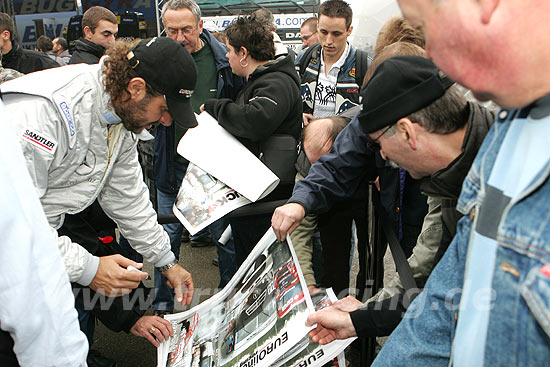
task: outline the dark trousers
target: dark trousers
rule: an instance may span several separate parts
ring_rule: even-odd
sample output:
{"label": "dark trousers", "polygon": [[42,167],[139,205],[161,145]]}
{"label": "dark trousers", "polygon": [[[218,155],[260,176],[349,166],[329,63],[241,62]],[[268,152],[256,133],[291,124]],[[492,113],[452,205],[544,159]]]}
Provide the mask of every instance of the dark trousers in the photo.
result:
{"label": "dark trousers", "polygon": [[367,200],[351,200],[339,204],[326,213],[319,215],[318,228],[320,232],[323,257],[323,274],[320,286],[326,288],[332,287],[338,298],[343,298],[349,294],[351,248],[352,240],[352,222],[356,223],[357,233],[360,270],[357,279],[357,287],[359,291],[358,296],[360,300],[365,287],[366,279],[366,251],[368,240]]}
{"label": "dark trousers", "polygon": [[236,270],[237,270],[247,257],[255,246],[267,231],[271,225],[271,221],[272,213],[259,215],[238,217],[229,219],[229,224],[231,225],[235,249]]}
{"label": "dark trousers", "polygon": [[14,342],[9,333],[0,329],[0,366],[5,367],[20,367],[15,354],[13,350]]}

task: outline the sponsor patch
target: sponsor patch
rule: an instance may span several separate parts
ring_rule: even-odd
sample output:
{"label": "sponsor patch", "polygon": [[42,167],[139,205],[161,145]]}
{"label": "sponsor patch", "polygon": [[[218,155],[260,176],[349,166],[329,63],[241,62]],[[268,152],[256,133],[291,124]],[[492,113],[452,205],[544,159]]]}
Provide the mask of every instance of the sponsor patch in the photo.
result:
{"label": "sponsor patch", "polygon": [[31,143],[40,149],[51,154],[55,153],[57,145],[56,141],[41,133],[35,131],[31,129],[26,129],[23,133],[22,137],[24,141],[30,142]]}
{"label": "sponsor patch", "polygon": [[71,114],[70,110],[66,102],[62,101],[64,102],[59,103],[60,110],[62,111],[65,121],[66,124],[69,137],[70,148],[73,148],[76,141],[76,131],[74,121]]}
{"label": "sponsor patch", "polygon": [[355,67],[351,69],[349,73],[349,76],[355,78],[356,76],[356,69]]}

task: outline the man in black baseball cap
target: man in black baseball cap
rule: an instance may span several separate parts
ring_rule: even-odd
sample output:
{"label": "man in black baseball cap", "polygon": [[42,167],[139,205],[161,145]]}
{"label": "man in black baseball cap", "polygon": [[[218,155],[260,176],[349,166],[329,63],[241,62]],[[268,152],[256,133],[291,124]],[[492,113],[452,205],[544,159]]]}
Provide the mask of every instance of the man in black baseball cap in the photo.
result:
{"label": "man in black baseball cap", "polygon": [[[117,254],[118,250],[107,237],[96,231],[95,224],[82,220],[82,230],[70,231],[64,226],[68,216],[88,209],[96,200],[102,209],[114,222],[133,248],[138,252],[164,276],[175,292],[175,300],[182,305],[191,303],[194,287],[191,274],[181,267],[171,249],[169,236],[158,222],[156,213],[149,199],[149,191],[144,182],[136,148],[137,141],[147,135],[143,130],[157,124],[172,125],[172,118],[188,127],[197,125],[188,98],[195,87],[196,75],[194,63],[184,46],[170,39],[155,38],[146,40],[116,40],[98,64],[78,64],[31,73],[2,84],[2,99],[6,109],[11,114],[27,166],[58,244],[69,280],[85,292],[93,291],[106,296],[118,296],[132,292],[148,274],[131,268],[142,269],[143,265]],[[122,304],[122,299],[116,299],[109,311],[121,310],[122,315],[113,317],[125,330],[141,336],[157,345],[172,335],[172,329],[157,317],[134,318],[137,314]],[[88,304],[79,297],[74,304],[84,319],[93,320],[93,305]],[[92,321],[80,324],[92,342],[93,325]]]}
{"label": "man in black baseball cap", "polygon": [[198,125],[192,107],[190,98],[195,88],[197,79],[195,63],[183,44],[176,42],[169,38],[155,38],[141,40],[134,48],[127,53],[128,62],[137,75],[142,78],[155,91],[165,96],[168,110],[176,123],[186,128],[191,128]]}
{"label": "man in black baseball cap", "polygon": [[[349,194],[354,192],[356,185],[367,170],[374,176],[373,150],[379,149],[379,142],[387,132],[377,131],[395,123],[439,99],[453,83],[441,73],[430,60],[417,56],[398,56],[381,62],[381,58],[376,57],[369,70],[375,70],[373,74],[368,73],[369,81],[362,89],[362,110],[335,141],[332,151],[320,159],[312,169],[316,174],[297,183],[288,204],[276,209],[271,223],[280,241],[284,239],[287,233],[294,230],[306,214],[324,211],[331,207],[333,203],[348,198]],[[466,120],[457,123],[462,127]],[[340,171],[337,178],[336,171]],[[413,177],[419,177],[415,173]]]}
{"label": "man in black baseball cap", "polygon": [[429,105],[444,95],[446,90],[455,83],[441,72],[432,61],[420,56],[397,56],[384,61],[378,66],[361,93],[362,99],[362,106],[359,119],[365,132],[370,133],[395,123],[400,119]]}
{"label": "man in black baseball cap", "polygon": [[[434,139],[430,134],[439,134],[448,143],[454,139],[456,135],[464,134],[467,117],[455,112],[462,104],[447,102],[445,98],[438,104],[434,103],[442,98],[454,83],[438,69],[432,61],[420,56],[395,56],[381,63],[376,69],[361,93],[363,100],[361,111],[358,116],[361,128],[370,136],[369,149],[380,150],[380,154],[394,166],[400,166],[409,172],[413,178],[421,178],[429,175],[447,165],[441,162],[450,154],[455,156],[459,153],[448,151],[451,146],[460,150],[462,140],[460,138],[458,146],[447,144],[441,140],[441,147],[430,144],[440,139]],[[423,109],[434,104],[427,112]],[[448,116],[457,116],[450,120]],[[392,144],[387,143],[391,138]],[[434,150],[437,154],[431,154]]]}
{"label": "man in black baseball cap", "polygon": [[[362,110],[334,142],[333,150],[312,166],[309,177],[297,183],[289,204],[276,209],[272,222],[278,237],[292,228],[291,222],[300,220],[301,211],[314,214],[353,191],[354,185],[370,168],[367,157],[380,148],[382,157],[400,165],[416,178],[430,177],[422,183],[422,191],[431,198],[430,210],[424,221],[425,232],[419,237],[412,257],[408,260],[417,281],[423,281],[444,253],[456,231],[456,225],[460,216],[454,209],[464,178],[495,116],[475,103],[466,101],[462,93],[431,61],[419,56],[400,56],[387,58],[393,52],[399,52],[399,44],[385,48],[373,61],[371,67],[374,71],[362,91]],[[349,298],[340,303],[309,316],[306,325],[318,324],[309,334],[313,341],[325,344],[335,339],[343,339],[353,336],[387,336],[399,322],[408,304],[410,292],[397,292],[391,288],[403,289],[397,274],[378,298],[359,309],[360,301]]]}

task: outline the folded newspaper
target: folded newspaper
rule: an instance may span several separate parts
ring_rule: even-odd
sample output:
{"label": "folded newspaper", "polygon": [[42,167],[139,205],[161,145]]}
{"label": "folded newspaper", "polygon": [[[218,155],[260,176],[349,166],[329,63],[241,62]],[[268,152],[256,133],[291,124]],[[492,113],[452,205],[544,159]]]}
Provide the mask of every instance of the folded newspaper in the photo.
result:
{"label": "folded newspaper", "polygon": [[279,183],[279,178],[252,153],[231,134],[222,127],[218,123],[212,116],[204,112],[197,116],[198,126],[187,131],[178,144],[177,152],[185,158],[241,194],[252,202],[256,201],[268,195]]}
{"label": "folded newspaper", "polygon": [[[341,353],[353,340],[337,341],[325,346],[311,343],[307,335],[310,328],[305,326],[306,319],[315,309],[289,238],[284,242],[278,242],[272,229],[269,229],[225,288],[208,300],[185,312],[165,316],[174,329],[174,336],[161,344],[157,351],[158,367],[189,367],[193,366],[208,367],[234,366],[243,367],[292,366],[321,366]],[[317,308],[329,305],[329,299],[336,298],[318,297]]]}
{"label": "folded newspaper", "polygon": [[232,135],[220,126],[214,118],[204,111],[197,116],[198,126],[187,131],[178,144],[177,152],[191,162],[188,167],[173,207],[174,214],[192,235],[234,210],[268,195],[279,184],[279,178]]}
{"label": "folded newspaper", "polygon": [[173,207],[173,211],[175,215],[185,227],[192,236],[215,221],[234,210],[252,202],[245,197],[215,178],[192,163],[189,164]]}

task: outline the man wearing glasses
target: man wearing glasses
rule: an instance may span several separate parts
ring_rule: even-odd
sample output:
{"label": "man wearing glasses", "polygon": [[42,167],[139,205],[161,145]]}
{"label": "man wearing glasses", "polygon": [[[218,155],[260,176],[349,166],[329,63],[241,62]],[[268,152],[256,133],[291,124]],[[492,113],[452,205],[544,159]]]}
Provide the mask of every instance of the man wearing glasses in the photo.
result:
{"label": "man wearing glasses", "polygon": [[[297,183],[289,203],[276,209],[272,219],[272,225],[279,240],[295,229],[305,214],[325,211],[335,203],[347,198],[349,192],[353,192],[363,174],[371,168],[368,164],[370,156],[379,150],[382,157],[405,169],[415,178],[430,177],[422,184],[422,192],[442,202],[430,207],[430,217],[426,217],[423,228],[430,224],[431,218],[436,218],[443,230],[442,238],[423,239],[421,235],[409,261],[415,277],[421,276],[417,281],[424,282],[427,275],[424,268],[429,267],[428,274],[444,253],[456,231],[456,223],[460,217],[454,208],[464,179],[481,143],[494,119],[492,114],[475,103],[467,102],[451,80],[441,74],[431,61],[417,56],[399,56],[381,62],[362,92],[363,102],[362,111],[337,138],[331,152],[322,157],[313,165],[307,178]],[[393,320],[399,321],[406,302],[403,296],[385,288],[376,301],[367,304],[366,309],[349,314],[349,304],[356,310],[360,303],[357,299],[347,304],[345,312],[336,307],[328,311],[317,313],[309,319],[312,324],[317,322],[321,325],[310,334],[316,342],[326,343],[345,335],[374,336],[388,335],[397,324],[388,322],[388,306],[399,304],[400,308],[394,311]],[[389,284],[403,291],[403,287],[397,278]],[[375,59],[372,67],[376,67],[380,60]],[[340,319],[341,324],[330,324]],[[427,258],[431,264],[425,264]]]}
{"label": "man wearing glasses", "polygon": [[[194,112],[200,114],[200,106],[209,98],[227,98],[234,99],[244,82],[242,78],[233,74],[226,56],[226,47],[214,38],[208,30],[204,29],[199,6],[192,0],[170,0],[165,3],[160,14],[168,37],[183,44],[192,56],[197,68],[197,73],[200,77],[191,99]],[[171,214],[174,202],[189,162],[176,152],[177,145],[187,129],[180,126],[165,126],[159,125],[155,130],[154,148],[155,152],[154,171],[157,188],[158,208],[159,214]],[[234,252],[231,248],[231,242],[225,246],[220,246],[217,241],[225,227],[222,219],[209,226],[212,236],[205,229],[190,238],[191,246],[198,247],[217,244],[220,279],[219,287],[223,287],[229,281],[236,270],[234,264]],[[156,296],[152,308],[159,314],[173,311],[173,296],[166,285],[166,279],[155,273]],[[184,230],[180,222],[163,225],[169,235],[173,253],[178,257],[183,236],[188,241],[189,237],[183,235]]]}
{"label": "man wearing glasses", "polygon": [[300,35],[302,42],[302,51],[313,45],[320,42],[317,33],[318,20],[316,16],[311,17],[304,21],[300,29]]}

